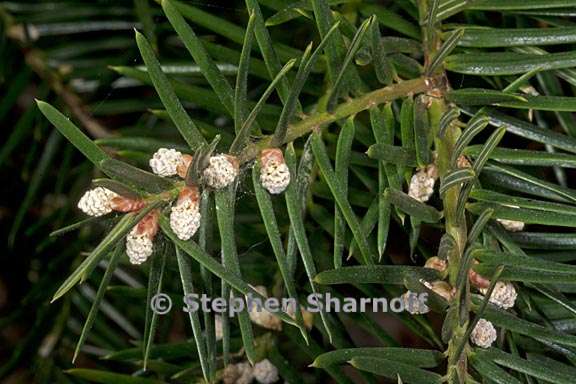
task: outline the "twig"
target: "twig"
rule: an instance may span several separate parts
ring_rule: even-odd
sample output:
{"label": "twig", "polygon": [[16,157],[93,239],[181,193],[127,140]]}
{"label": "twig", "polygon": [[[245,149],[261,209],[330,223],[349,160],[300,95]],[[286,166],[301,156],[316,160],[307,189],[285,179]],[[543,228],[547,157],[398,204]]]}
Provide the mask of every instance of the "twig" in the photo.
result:
{"label": "twig", "polygon": [[[437,83],[435,78],[420,78],[406,81],[379,89],[341,104],[334,109],[333,112],[321,112],[313,114],[296,123],[289,125],[284,144],[295,140],[314,130],[314,129],[368,109],[373,106],[392,101],[398,98],[413,94],[421,93],[434,89]],[[256,157],[261,150],[270,146],[272,136],[266,136],[256,143],[251,144],[247,146],[240,156],[240,162],[245,163],[250,161]]]}
{"label": "twig", "polygon": [[50,69],[42,59],[41,53],[37,50],[31,50],[25,53],[25,60],[29,67],[39,76],[47,82],[49,86],[62,100],[67,106],[72,114],[81,124],[92,137],[98,139],[112,136],[114,135],[88,113],[80,97],[66,86],[55,72]]}
{"label": "twig", "polygon": [[15,25],[11,16],[4,10],[0,8],[0,16],[3,20],[6,26],[7,31],[6,35],[17,43],[20,47],[24,55],[27,65],[41,78],[46,81],[49,86],[61,99],[69,109],[71,113],[81,124],[92,137],[98,139],[113,136],[113,134],[90,115],[79,96],[75,93],[62,82],[61,78],[57,72],[49,68],[45,62],[41,50],[27,48],[26,26],[21,25]]}

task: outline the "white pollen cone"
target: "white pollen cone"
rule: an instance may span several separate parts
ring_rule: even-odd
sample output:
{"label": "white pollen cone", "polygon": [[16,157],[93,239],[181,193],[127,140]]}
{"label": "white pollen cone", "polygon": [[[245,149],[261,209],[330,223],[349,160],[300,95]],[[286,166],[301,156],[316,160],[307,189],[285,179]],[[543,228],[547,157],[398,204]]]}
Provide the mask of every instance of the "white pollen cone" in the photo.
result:
{"label": "white pollen cone", "polygon": [[153,173],[163,177],[174,176],[177,174],[177,168],[182,160],[182,153],[174,149],[165,148],[161,148],[156,152],[154,153],[152,158],[148,161]]}
{"label": "white pollen cone", "polygon": [[484,319],[480,319],[474,328],[470,336],[470,340],[476,345],[482,348],[488,348],[496,341],[497,337],[497,333],[495,328],[492,323]]}
{"label": "white pollen cone", "polygon": [[[498,281],[495,285],[492,293],[488,301],[504,309],[508,309],[514,307],[517,296],[517,293],[514,287],[510,282],[506,282]],[[488,289],[480,289],[480,292],[486,296]]]}
{"label": "white pollen cone", "polygon": [[254,378],[253,371],[253,367],[247,362],[242,362],[237,364],[231,364],[227,365],[223,372],[222,377],[222,382],[225,384],[251,384]]}
{"label": "white pollen cone", "polygon": [[113,211],[112,204],[112,200],[118,196],[115,192],[103,187],[97,187],[90,190],[86,191],[79,201],[77,206],[81,211],[90,216],[95,217],[102,216]]}
{"label": "white pollen cone", "polygon": [[263,384],[271,384],[276,382],[279,378],[278,369],[267,359],[265,359],[257,363],[256,363],[253,369],[253,373],[254,377],[258,383]]}
{"label": "white pollen cone", "polygon": [[409,196],[421,202],[427,202],[434,193],[434,186],[438,176],[438,170],[436,165],[432,163],[414,173],[410,181],[408,191]]}
{"label": "white pollen cone", "polygon": [[141,264],[147,260],[153,253],[153,240],[158,231],[158,220],[160,212],[157,208],[147,214],[131,231],[126,238],[126,252],[131,263],[137,265]]}
{"label": "white pollen cone", "polygon": [[170,216],[170,224],[171,228],[175,233],[179,239],[185,241],[190,239],[196,232],[200,225],[201,213],[200,215],[199,201],[200,195],[197,186],[185,186],[180,192],[176,203],[172,206]]}
{"label": "white pollen cone", "polygon": [[225,154],[221,154],[210,157],[208,167],[205,168],[202,173],[202,179],[207,185],[214,189],[221,189],[226,187],[232,183],[235,180],[239,173],[239,163],[236,157]]}
{"label": "white pollen cone", "polygon": [[261,151],[260,156],[260,162],[261,166],[260,171],[260,181],[263,187],[271,194],[280,194],[287,188],[290,182],[290,171],[284,159],[282,151],[278,148],[269,148]]}

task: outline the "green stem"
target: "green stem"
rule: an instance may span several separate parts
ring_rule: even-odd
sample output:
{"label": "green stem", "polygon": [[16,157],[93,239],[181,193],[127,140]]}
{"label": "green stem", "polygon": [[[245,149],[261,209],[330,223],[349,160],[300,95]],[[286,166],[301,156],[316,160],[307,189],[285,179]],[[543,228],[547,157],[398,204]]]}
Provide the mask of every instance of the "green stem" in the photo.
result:
{"label": "green stem", "polygon": [[[458,315],[453,330],[452,336],[448,344],[448,383],[460,384],[464,382],[467,370],[467,360],[466,355],[459,346],[466,342],[464,339],[468,322],[469,285],[465,283],[462,288],[465,292],[458,291],[454,296],[451,305]],[[448,264],[448,276],[451,286],[455,284],[467,241],[467,231],[465,219],[458,215],[458,198],[461,192],[461,187],[455,187],[448,190],[443,197],[443,202],[445,221],[445,230],[455,241],[456,246],[449,255]],[[454,145],[460,133],[460,128],[453,124],[442,138],[436,138],[437,161],[440,178],[450,171],[452,154]],[[432,126],[438,126],[439,120],[446,107],[442,99],[434,99],[429,112],[432,122]]]}
{"label": "green stem", "polygon": [[[378,89],[365,95],[348,101],[339,105],[331,112],[319,112],[311,115],[296,123],[289,125],[288,130],[283,144],[291,142],[308,133],[314,129],[368,109],[373,106],[389,102],[401,97],[413,94],[425,92],[433,88],[435,83],[434,78],[428,78],[422,77],[417,79],[409,80]],[[258,142],[247,146],[240,156],[240,161],[243,163],[250,161],[256,157],[261,150],[270,146],[272,136],[266,136]]]}
{"label": "green stem", "polygon": [[[447,380],[448,384],[464,384],[467,376],[467,355],[461,351],[466,342],[466,331],[469,319],[469,307],[470,293],[468,284],[464,284],[455,295],[451,303],[451,308],[457,312],[457,319],[453,329],[451,338],[448,343],[447,355],[448,359]],[[442,197],[443,202],[446,233],[450,235],[455,241],[456,246],[449,255],[448,266],[448,277],[451,285],[455,284],[467,242],[467,233],[466,220],[458,212],[458,198],[461,192],[461,187],[455,187],[448,190]],[[453,123],[447,130],[444,136],[440,138],[435,131],[435,144],[437,155],[437,164],[440,178],[444,177],[451,169],[451,159],[454,145],[460,133],[460,128]],[[425,60],[427,65],[436,52],[440,44],[437,31],[442,29],[438,24],[431,28],[424,23],[422,31],[425,49]],[[438,127],[441,116],[447,109],[443,96],[446,87],[441,87],[431,92],[435,97],[431,98],[429,113],[432,128]],[[422,20],[428,15],[432,0],[419,0],[419,10]],[[443,69],[439,68],[434,75],[446,78]]]}

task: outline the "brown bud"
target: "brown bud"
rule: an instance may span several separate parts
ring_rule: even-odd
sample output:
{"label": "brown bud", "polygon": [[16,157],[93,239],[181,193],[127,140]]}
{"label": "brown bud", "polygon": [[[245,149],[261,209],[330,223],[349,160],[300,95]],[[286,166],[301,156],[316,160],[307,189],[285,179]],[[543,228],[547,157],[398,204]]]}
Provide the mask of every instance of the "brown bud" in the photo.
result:
{"label": "brown bud", "polygon": [[260,161],[261,165],[263,168],[267,167],[269,162],[274,162],[277,164],[285,163],[282,151],[278,148],[266,148],[268,149],[263,149],[260,154]]}
{"label": "brown bud", "polygon": [[[485,289],[489,287],[490,285],[490,280],[487,279],[483,277],[471,268],[468,273],[469,279],[471,284],[477,288],[481,289]],[[475,260],[474,259],[474,264],[478,264],[479,263]]]}
{"label": "brown bud", "polygon": [[426,262],[424,267],[427,268],[434,269],[442,273],[446,271],[447,265],[446,261],[436,256],[429,258]]}
{"label": "brown bud", "polygon": [[151,211],[143,218],[140,221],[136,226],[135,234],[138,235],[142,234],[146,234],[150,239],[154,238],[158,231],[159,225],[158,221],[160,214],[160,209],[155,209]]}
{"label": "brown bud", "polygon": [[[308,329],[312,329],[314,322],[314,317],[312,313],[301,307],[300,308],[300,309],[304,326]],[[292,319],[296,320],[296,310],[294,306],[291,305],[287,307],[286,312]]]}
{"label": "brown bud", "polygon": [[435,180],[438,179],[439,175],[438,168],[435,164],[429,164],[426,168],[426,174],[431,178]]}
{"label": "brown bud", "polygon": [[180,205],[184,203],[188,200],[194,204],[197,204],[199,200],[200,196],[199,190],[197,186],[196,185],[192,185],[190,186],[186,186],[181,190],[180,191],[178,196],[177,205]]}
{"label": "brown bud", "polygon": [[314,321],[314,316],[311,312],[307,311],[304,309],[302,309],[302,313],[303,321],[304,324],[307,329],[311,329],[313,327]]}
{"label": "brown bud", "polygon": [[452,287],[446,282],[444,281],[439,280],[431,283],[430,284],[429,289],[430,289],[434,292],[448,301],[451,301],[453,297],[454,291]]}
{"label": "brown bud", "polygon": [[191,163],[192,163],[193,158],[191,155],[187,154],[183,154],[180,162],[177,166],[176,170],[178,176],[184,179],[186,176]]}
{"label": "brown bud", "polygon": [[143,208],[145,205],[145,201],[139,198],[134,199],[128,198],[121,196],[114,196],[110,202],[110,206],[113,211],[122,212],[127,213],[125,212],[130,212],[137,211]]}
{"label": "brown bud", "polygon": [[461,155],[457,160],[457,167],[460,168],[470,168],[472,167],[470,161],[463,155]]}

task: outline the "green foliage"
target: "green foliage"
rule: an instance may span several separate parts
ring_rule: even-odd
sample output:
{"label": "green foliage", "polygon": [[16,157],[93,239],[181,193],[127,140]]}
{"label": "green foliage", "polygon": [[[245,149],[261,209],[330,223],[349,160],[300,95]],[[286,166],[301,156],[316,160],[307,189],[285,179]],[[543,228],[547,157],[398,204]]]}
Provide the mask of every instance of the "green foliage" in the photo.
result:
{"label": "green foliage", "polygon": [[[277,367],[282,380],[291,383],[337,382],[460,383],[572,383],[576,368],[575,304],[576,194],[571,176],[576,165],[576,71],[574,0],[429,0],[387,2],[334,0],[216,2],[168,0],[73,1],[51,2],[0,1],[0,87],[0,117],[5,137],[0,148],[2,176],[17,186],[0,209],[12,217],[7,244],[21,264],[8,278],[0,273],[0,290],[13,279],[20,284],[9,313],[0,313],[0,325],[10,333],[25,327],[24,337],[2,336],[0,380],[46,383],[149,383],[222,382],[226,367],[246,360],[253,364],[267,358]],[[274,312],[272,328],[253,321],[246,307],[234,317],[182,310],[182,295],[260,297],[259,285],[267,286],[268,296],[295,298],[302,307],[311,293],[360,298],[398,297],[408,291],[428,294],[427,314],[391,313],[402,330],[389,330],[381,313]],[[80,218],[75,206],[88,186],[108,188],[130,207],[96,218]],[[125,244],[128,233],[156,213],[151,260],[140,266],[129,266]],[[182,240],[170,221],[171,209],[195,187],[200,227],[192,239]],[[193,157],[182,175],[164,177],[151,172],[149,159],[161,148],[172,148]],[[273,195],[265,184],[266,150],[282,151],[291,180],[285,191]],[[231,155],[240,175],[223,189],[210,188],[205,172],[216,154]],[[497,328],[497,340],[488,349],[475,344],[476,326],[484,318]],[[504,282],[519,294],[510,309],[488,298]],[[170,315],[156,314],[149,305],[153,296],[163,292],[175,303]]]}

